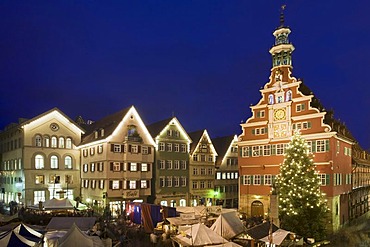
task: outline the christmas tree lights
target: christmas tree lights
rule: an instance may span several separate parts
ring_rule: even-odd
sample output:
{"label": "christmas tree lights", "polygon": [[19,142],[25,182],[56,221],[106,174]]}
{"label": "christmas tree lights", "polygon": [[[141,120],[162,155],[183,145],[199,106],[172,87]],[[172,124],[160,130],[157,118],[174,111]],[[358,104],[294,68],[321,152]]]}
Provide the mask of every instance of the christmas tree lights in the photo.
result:
{"label": "christmas tree lights", "polygon": [[288,146],[287,146],[283,164],[280,167],[280,173],[277,177],[276,186],[278,191],[279,201],[279,215],[282,228],[288,230],[305,237],[312,237],[319,240],[325,238],[325,232],[326,218],[328,210],[324,196],[320,189],[320,180],[313,161],[313,156],[309,151],[309,147],[305,141],[297,131]]}

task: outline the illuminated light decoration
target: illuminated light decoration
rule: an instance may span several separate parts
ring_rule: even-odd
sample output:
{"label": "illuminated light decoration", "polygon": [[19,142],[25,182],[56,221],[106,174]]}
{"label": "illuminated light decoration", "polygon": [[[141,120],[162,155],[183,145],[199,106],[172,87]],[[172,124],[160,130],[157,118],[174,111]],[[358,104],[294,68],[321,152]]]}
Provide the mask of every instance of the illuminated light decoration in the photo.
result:
{"label": "illuminated light decoration", "polygon": [[236,135],[234,135],[233,139],[230,144],[227,150],[227,152],[224,156],[221,162],[221,164],[225,162],[226,158],[227,159],[231,152],[231,147],[232,149],[233,144],[238,142],[238,139]]}
{"label": "illuminated light decoration", "polygon": [[[157,146],[159,141],[159,136],[160,136],[167,132],[168,128],[169,128],[170,124],[174,124],[176,127],[176,128],[180,130],[180,135],[186,137],[185,139],[187,140],[187,146],[190,147],[190,143],[192,143],[192,141],[191,139],[185,130],[176,117],[173,117],[166,126],[155,139],[156,141]],[[189,148],[188,151],[189,153]]]}
{"label": "illuminated light decoration", "polygon": [[21,124],[21,127],[26,130],[29,129],[31,130],[47,122],[50,122],[56,120],[60,123],[66,126],[76,133],[83,134],[85,133],[83,129],[81,128],[76,124],[67,116],[63,113],[57,108],[54,108],[50,110],[27,121]]}
{"label": "illuminated light decoration", "polygon": [[121,130],[128,120],[133,116],[133,117],[137,122],[139,124],[139,128],[143,131],[143,135],[148,142],[155,147],[157,145],[147,129],[141,118],[133,105],[130,108],[116,128],[111,135],[106,138],[105,140],[108,142],[114,137],[120,134],[121,134]]}
{"label": "illuminated light decoration", "polygon": [[311,155],[307,153],[308,146],[305,140],[301,137],[299,133],[295,133],[287,149],[284,157],[284,161],[280,168],[280,173],[277,177],[277,183],[279,199],[279,213],[281,220],[281,226],[285,229],[294,231],[299,234],[309,234],[319,236],[325,229],[326,222],[324,220],[329,209],[326,204],[325,196],[320,189],[321,184],[313,163]]}
{"label": "illuminated light decoration", "polygon": [[213,155],[213,159],[215,158],[214,156],[218,156],[218,155],[215,148],[214,147],[211,140],[209,135],[207,131],[208,130],[204,130],[203,134],[202,135],[199,140],[199,141],[194,150],[198,150],[199,146],[200,144],[201,146],[201,141],[205,136],[207,140],[209,145],[210,145]]}

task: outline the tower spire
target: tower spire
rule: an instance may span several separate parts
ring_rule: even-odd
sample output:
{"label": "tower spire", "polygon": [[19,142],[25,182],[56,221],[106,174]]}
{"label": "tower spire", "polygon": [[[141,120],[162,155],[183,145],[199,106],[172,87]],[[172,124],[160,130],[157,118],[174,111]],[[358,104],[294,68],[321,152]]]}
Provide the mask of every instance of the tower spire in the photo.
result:
{"label": "tower spire", "polygon": [[275,30],[273,34],[275,37],[275,42],[274,46],[270,49],[270,52],[272,56],[273,63],[273,67],[278,67],[284,65],[288,66],[292,66],[292,59],[291,55],[294,50],[294,46],[289,42],[289,38],[288,37],[291,31],[289,27],[285,26],[285,20],[284,11],[286,7],[286,5],[282,5],[280,11],[280,26]]}
{"label": "tower spire", "polygon": [[284,11],[286,7],[285,3],[284,5],[281,6],[280,13],[280,26],[278,27],[284,27],[284,22],[285,20],[284,15]]}

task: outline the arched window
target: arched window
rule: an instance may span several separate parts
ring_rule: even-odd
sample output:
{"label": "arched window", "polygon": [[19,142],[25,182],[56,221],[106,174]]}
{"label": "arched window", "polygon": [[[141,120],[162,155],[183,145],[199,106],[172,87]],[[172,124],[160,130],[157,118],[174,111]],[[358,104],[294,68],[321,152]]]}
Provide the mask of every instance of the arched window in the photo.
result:
{"label": "arched window", "polygon": [[51,169],[58,169],[58,157],[54,155],[52,157],[51,155],[50,163]]}
{"label": "arched window", "polygon": [[66,141],[66,148],[68,149],[72,149],[72,139],[71,138],[67,138]]}
{"label": "arched window", "polygon": [[72,169],[72,160],[71,156],[66,156],[65,159],[65,163],[64,161],[65,165],[65,169]]}
{"label": "arched window", "polygon": [[274,97],[271,93],[268,97],[268,100],[269,104],[274,104]]}
{"label": "arched window", "polygon": [[35,144],[37,147],[41,147],[42,145],[42,139],[40,135],[36,135],[35,138]]}
{"label": "arched window", "polygon": [[288,92],[287,90],[286,97],[286,101],[288,101],[292,100],[292,92],[290,89]]}
{"label": "arched window", "polygon": [[57,146],[57,139],[54,135],[51,139],[51,146],[52,148],[56,148]]}
{"label": "arched window", "polygon": [[48,136],[44,136],[44,147],[49,147],[50,145],[50,137]]}
{"label": "arched window", "polygon": [[35,158],[35,169],[43,169],[44,167],[44,157],[41,155],[36,155]]}
{"label": "arched window", "polygon": [[65,146],[65,141],[63,137],[59,137],[59,148],[64,148]]}

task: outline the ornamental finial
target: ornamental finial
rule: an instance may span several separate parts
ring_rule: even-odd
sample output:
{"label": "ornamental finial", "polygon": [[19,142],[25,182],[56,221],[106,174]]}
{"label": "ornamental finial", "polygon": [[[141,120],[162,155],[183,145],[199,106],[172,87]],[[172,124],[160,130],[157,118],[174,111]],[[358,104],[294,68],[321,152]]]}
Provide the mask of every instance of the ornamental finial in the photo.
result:
{"label": "ornamental finial", "polygon": [[284,27],[284,11],[286,7],[285,3],[284,5],[281,6],[280,17],[280,27]]}

